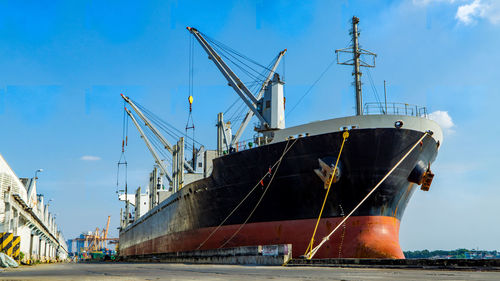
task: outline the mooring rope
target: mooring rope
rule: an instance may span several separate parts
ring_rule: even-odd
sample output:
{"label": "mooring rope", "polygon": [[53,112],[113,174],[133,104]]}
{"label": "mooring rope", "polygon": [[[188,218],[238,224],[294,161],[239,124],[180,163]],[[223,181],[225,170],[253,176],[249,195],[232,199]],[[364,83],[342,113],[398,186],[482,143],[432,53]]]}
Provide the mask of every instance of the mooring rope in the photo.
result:
{"label": "mooring rope", "polygon": [[[198,250],[212,237],[229,218],[243,203],[255,190],[265,178],[269,175],[269,171],[268,171],[247,194],[231,212],[226,217],[209,235],[198,247],[196,250]],[[275,169],[273,168],[280,163],[284,156],[284,155],[288,153],[292,146],[288,147],[289,141],[289,139],[286,144],[285,149],[283,153],[279,159],[271,166],[269,170]],[[296,138],[292,145],[298,140]]]}
{"label": "mooring rope", "polygon": [[393,167],[376,185],[360,202],[328,235],[324,237],[320,243],[314,248],[310,252],[307,257],[308,260],[312,259],[317,252],[322,246],[327,241],[330,239],[331,235],[333,235],[341,225],[345,223],[345,222],[367,199],[389,176],[408,156],[427,135],[431,133],[425,132],[423,135],[411,148]]}
{"label": "mooring rope", "polygon": [[327,181],[328,186],[324,199],[318,218],[315,227],[309,244],[304,255],[307,255],[311,253],[309,252],[308,254],[308,251],[312,250],[314,245],[314,241],[315,235],[321,219],[324,208],[326,204],[327,200],[331,187],[332,184],[334,180],[336,171],[337,171],[338,165],[344,146],[345,142],[349,136],[349,132],[345,131],[342,135],[343,139],[342,142],[336,161],[332,174],[328,176],[328,183]]}
{"label": "mooring rope", "polygon": [[[241,224],[237,231],[224,243],[218,248],[221,248],[228,244],[228,242],[232,240],[246,224],[253,214],[261,202],[268,189],[272,182],[279,168],[283,158],[285,155],[287,151],[288,153],[289,147],[288,149],[289,140],[288,140],[283,153],[279,159],[277,163],[277,165],[276,169],[272,174],[272,176],[264,191],[256,204],[251,212],[246,219],[243,224]],[[294,141],[290,146],[290,148],[294,145],[298,138],[294,140]]]}

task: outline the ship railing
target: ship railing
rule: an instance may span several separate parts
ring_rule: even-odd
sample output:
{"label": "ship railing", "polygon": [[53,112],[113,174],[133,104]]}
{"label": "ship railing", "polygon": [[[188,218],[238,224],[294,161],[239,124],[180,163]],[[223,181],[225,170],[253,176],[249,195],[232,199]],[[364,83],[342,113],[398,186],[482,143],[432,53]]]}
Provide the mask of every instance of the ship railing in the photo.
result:
{"label": "ship railing", "polygon": [[369,103],[365,103],[364,110],[364,115],[377,115],[381,114],[394,115],[403,115],[421,117],[428,118],[428,112],[426,107],[404,103],[394,103],[396,102],[384,103],[371,102]]}
{"label": "ship railing", "polygon": [[245,150],[250,149],[257,146],[257,144],[255,143],[253,138],[251,139],[240,141],[235,144],[235,148],[236,152]]}
{"label": "ship railing", "polygon": [[256,137],[249,139],[240,141],[236,143],[235,144],[232,151],[225,150],[224,149],[223,154],[229,154],[227,153],[237,152],[250,149],[269,143],[272,139],[270,139],[263,137]]}

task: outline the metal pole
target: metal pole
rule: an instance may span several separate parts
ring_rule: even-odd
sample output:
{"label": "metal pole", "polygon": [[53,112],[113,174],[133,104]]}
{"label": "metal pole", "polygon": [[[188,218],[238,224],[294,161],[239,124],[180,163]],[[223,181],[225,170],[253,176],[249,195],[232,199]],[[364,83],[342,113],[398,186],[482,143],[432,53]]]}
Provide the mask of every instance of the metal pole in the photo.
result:
{"label": "metal pole", "polygon": [[356,104],[356,115],[363,115],[363,111],[361,81],[361,77],[362,73],[360,71],[360,54],[358,38],[358,28],[357,24],[359,23],[359,18],[354,16],[352,19],[352,25],[353,47],[353,51],[354,71],[353,75],[355,76],[355,82]]}
{"label": "metal pole", "polygon": [[217,155],[220,156],[223,154],[223,143],[224,131],[223,118],[223,114],[222,112],[217,115],[218,120],[217,121]]}
{"label": "metal pole", "polygon": [[177,159],[178,163],[178,184],[180,190],[183,186],[184,181],[184,177],[183,173],[184,173],[183,167],[184,159],[184,138],[182,137],[181,136],[177,145],[178,147],[178,155]]}
{"label": "metal pole", "polygon": [[385,114],[387,114],[387,100],[386,85],[386,80],[384,80],[384,89],[385,105]]}
{"label": "metal pole", "polygon": [[129,209],[127,208],[129,208],[128,203],[128,189],[127,182],[125,182],[125,227],[129,226],[128,225],[128,213]]}

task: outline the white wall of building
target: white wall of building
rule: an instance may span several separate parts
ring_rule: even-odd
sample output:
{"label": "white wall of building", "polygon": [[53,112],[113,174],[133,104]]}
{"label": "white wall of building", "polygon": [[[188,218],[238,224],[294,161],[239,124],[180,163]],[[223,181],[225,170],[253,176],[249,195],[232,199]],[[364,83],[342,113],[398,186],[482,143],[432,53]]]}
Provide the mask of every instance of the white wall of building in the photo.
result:
{"label": "white wall of building", "polygon": [[36,184],[36,179],[19,179],[2,156],[0,154],[0,232],[8,232],[21,237],[20,249],[24,254],[26,259],[55,259],[56,255],[63,259],[67,257],[67,246],[61,232],[59,232],[54,216],[50,213],[49,202],[45,202],[44,197],[37,195]]}

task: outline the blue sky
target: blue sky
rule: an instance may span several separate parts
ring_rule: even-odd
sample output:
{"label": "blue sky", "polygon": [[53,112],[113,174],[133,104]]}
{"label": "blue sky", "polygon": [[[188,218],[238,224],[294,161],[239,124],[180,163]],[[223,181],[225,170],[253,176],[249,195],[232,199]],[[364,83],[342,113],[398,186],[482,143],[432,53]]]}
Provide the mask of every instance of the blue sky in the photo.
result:
{"label": "blue sky", "polygon": [[[288,49],[285,61],[287,106],[293,106],[334,58],[334,50],[348,46],[349,19],[354,15],[360,17],[361,41],[363,47],[377,53],[377,68],[370,70],[379,95],[383,92],[383,79],[387,80],[389,100],[427,106],[430,112],[442,111],[437,117],[446,125],[444,142],[433,168],[436,176],[430,192],[417,191],[410,202],[401,225],[400,240],[403,250],[471,248],[499,249],[500,231],[498,181],[495,176],[499,149],[500,128],[498,121],[499,88],[500,4],[492,0],[437,0],[361,1],[163,1],[142,3],[135,1],[36,1],[21,4],[16,1],[0,2],[0,151],[19,177],[33,176],[35,169],[44,168],[39,180],[39,191],[53,200],[52,209],[66,237],[71,238],[82,232],[104,226],[108,214],[112,216],[112,235],[117,236],[119,209],[123,205],[116,200],[116,163],[120,155],[121,144],[123,104],[119,94],[124,93],[182,130],[187,119],[189,33],[184,28],[191,25],[265,65],[282,49]],[[199,140],[210,148],[214,148],[216,113],[226,109],[237,98],[197,44],[194,50],[194,118]],[[286,119],[289,126],[312,121],[354,114],[351,68],[334,65]],[[130,187],[146,186],[153,160],[135,131],[131,127],[127,153]],[[374,94],[365,76],[364,96],[366,101],[375,101]]]}

